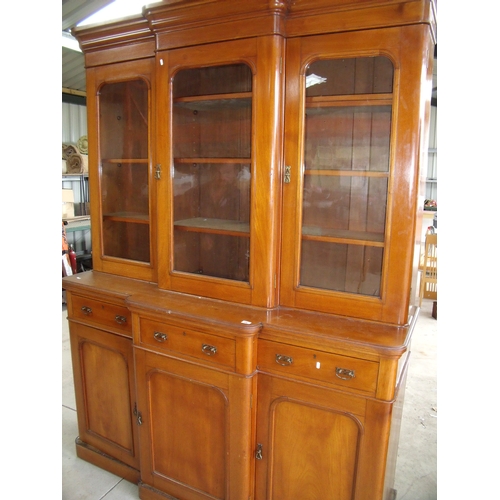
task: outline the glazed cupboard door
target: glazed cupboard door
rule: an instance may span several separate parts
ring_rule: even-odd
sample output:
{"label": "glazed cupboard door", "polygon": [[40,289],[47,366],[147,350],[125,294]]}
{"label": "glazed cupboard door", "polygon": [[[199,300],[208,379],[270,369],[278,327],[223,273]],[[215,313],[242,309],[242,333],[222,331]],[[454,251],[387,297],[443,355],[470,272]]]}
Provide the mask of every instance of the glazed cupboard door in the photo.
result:
{"label": "glazed cupboard door", "polygon": [[155,241],[151,167],[152,95],[152,60],[143,60],[97,68],[90,68],[87,73],[88,89],[93,92],[95,99],[89,99],[89,116],[97,116],[97,123],[89,124],[90,164],[93,242],[93,267],[97,270],[139,279],[155,281]]}
{"label": "glazed cupboard door", "polygon": [[[418,148],[409,148],[408,144],[419,144],[418,137],[422,106],[420,78],[428,44],[425,27],[412,26],[405,28],[398,28],[290,39],[287,45],[285,140],[285,163],[281,301],[283,305],[401,324],[407,322],[412,270],[411,254],[415,237],[419,159]],[[407,56],[403,48],[410,44],[423,57]]]}
{"label": "glazed cupboard door", "polygon": [[277,255],[277,215],[274,204],[278,187],[275,172],[278,166],[280,152],[278,134],[281,118],[281,87],[280,58],[282,54],[282,41],[280,37],[264,37],[169,51],[158,56],[161,83],[158,92],[159,109],[169,110],[158,119],[159,137],[158,150],[163,172],[159,197],[159,232],[166,237],[161,244],[159,286],[163,288],[255,305],[270,306],[276,303],[275,279]]}

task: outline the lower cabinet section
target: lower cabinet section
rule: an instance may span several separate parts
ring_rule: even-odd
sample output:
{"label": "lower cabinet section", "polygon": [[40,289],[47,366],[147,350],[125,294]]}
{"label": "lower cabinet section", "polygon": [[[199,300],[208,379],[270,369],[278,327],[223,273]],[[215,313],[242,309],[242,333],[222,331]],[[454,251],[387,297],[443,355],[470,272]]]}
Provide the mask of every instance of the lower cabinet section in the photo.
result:
{"label": "lower cabinet section", "polygon": [[135,353],[138,405],[142,423],[140,427],[141,455],[141,498],[163,498],[155,495],[154,489],[167,493],[177,498],[189,500],[208,499],[223,499],[248,500],[252,494],[252,461],[253,378],[233,375],[136,348]]}
{"label": "lower cabinet section", "polygon": [[135,392],[132,339],[74,322],[70,322],[70,337],[77,409],[79,436],[76,443],[78,456],[125,478],[136,482],[139,477],[139,465],[138,442],[134,412],[136,403]]}
{"label": "lower cabinet section", "polygon": [[[411,334],[416,320],[404,329],[321,315],[314,324],[306,314],[290,311],[274,317],[243,306],[220,307],[219,303],[193,299],[180,295],[166,295],[149,293],[124,298],[127,282],[107,292],[79,290],[79,294],[68,291],[68,311],[79,433],[76,444],[77,456],[139,485],[139,496],[144,500],[394,500],[393,482]],[[374,332],[378,333],[382,343],[374,345]]]}

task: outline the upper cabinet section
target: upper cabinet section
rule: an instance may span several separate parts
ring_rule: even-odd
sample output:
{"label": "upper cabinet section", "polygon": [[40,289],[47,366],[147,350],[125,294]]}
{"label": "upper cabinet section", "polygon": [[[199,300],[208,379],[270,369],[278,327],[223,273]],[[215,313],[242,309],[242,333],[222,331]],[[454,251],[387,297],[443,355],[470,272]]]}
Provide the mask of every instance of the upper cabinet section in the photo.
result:
{"label": "upper cabinet section", "polygon": [[397,324],[407,323],[416,267],[414,237],[420,230],[418,180],[425,161],[435,28],[435,3],[428,0],[170,0],[144,7],[142,15],[101,26],[97,25],[74,30],[85,54],[88,87],[89,165],[95,270],[156,282],[161,289],[269,308],[281,305]]}

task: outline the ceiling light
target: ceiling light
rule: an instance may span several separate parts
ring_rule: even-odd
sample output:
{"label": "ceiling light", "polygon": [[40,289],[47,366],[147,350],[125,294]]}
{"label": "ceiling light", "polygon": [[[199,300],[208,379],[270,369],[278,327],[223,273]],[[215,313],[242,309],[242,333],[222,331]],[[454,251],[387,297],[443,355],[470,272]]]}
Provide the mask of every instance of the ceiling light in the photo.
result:
{"label": "ceiling light", "polygon": [[77,26],[83,26],[96,23],[103,23],[142,13],[143,6],[147,4],[147,0],[116,0],[93,14],[89,17],[80,22]]}
{"label": "ceiling light", "polygon": [[81,50],[78,42],[76,38],[75,38],[70,34],[64,31],[62,31],[62,46],[75,51],[81,52]]}

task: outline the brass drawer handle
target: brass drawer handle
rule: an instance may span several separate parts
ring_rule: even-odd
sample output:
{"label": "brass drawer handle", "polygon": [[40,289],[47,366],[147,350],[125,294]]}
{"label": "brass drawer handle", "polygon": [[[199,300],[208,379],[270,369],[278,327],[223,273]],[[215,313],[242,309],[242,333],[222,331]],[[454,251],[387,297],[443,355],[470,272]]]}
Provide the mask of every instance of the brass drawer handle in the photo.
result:
{"label": "brass drawer handle", "polygon": [[165,342],[168,338],[167,334],[161,332],[155,331],[154,334],[154,338],[159,342]]}
{"label": "brass drawer handle", "polygon": [[90,307],[86,306],[82,306],[81,309],[83,313],[83,314],[88,316],[92,314],[92,309]]}
{"label": "brass drawer handle", "polygon": [[335,375],[339,378],[343,380],[350,380],[354,378],[355,378],[355,371],[353,370],[342,368],[336,367],[335,371]]}
{"label": "brass drawer handle", "polygon": [[118,324],[122,325],[127,323],[127,321],[126,317],[120,315],[116,315],[115,318],[115,320]]}
{"label": "brass drawer handle", "polygon": [[202,349],[201,349],[203,353],[209,356],[212,356],[216,354],[217,352],[217,347],[210,345],[206,344],[202,344]]}
{"label": "brass drawer handle", "polygon": [[291,357],[279,354],[276,354],[275,359],[276,363],[277,363],[282,366],[290,366],[293,362],[293,358]]}

